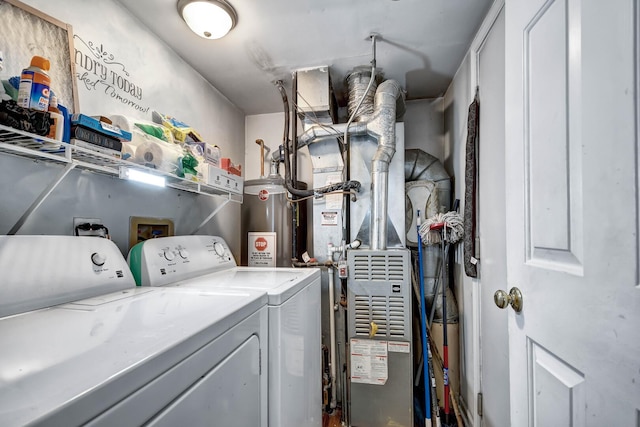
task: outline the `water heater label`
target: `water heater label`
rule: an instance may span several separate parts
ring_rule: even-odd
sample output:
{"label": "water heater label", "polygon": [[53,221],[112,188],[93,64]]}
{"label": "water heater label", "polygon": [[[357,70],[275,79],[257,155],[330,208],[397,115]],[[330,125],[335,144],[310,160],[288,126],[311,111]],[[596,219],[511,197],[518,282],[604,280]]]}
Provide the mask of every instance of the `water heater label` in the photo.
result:
{"label": "water heater label", "polygon": [[276,267],[276,259],[277,249],[276,244],[277,236],[277,232],[248,232],[248,266],[255,267]]}
{"label": "water heater label", "polygon": [[351,381],[355,383],[362,383],[378,385],[383,385],[387,382],[388,376],[388,358],[387,341],[359,339],[350,339],[351,370]]}

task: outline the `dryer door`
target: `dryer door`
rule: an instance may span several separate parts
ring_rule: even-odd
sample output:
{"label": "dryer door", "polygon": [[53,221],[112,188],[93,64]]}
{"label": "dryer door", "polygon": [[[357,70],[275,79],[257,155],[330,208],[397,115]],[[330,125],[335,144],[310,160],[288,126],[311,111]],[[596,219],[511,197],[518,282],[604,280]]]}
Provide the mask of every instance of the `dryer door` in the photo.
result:
{"label": "dryer door", "polygon": [[253,335],[232,353],[223,360],[189,388],[172,403],[159,413],[146,425],[156,427],[165,426],[170,427],[181,426],[259,426],[261,422],[259,339]]}

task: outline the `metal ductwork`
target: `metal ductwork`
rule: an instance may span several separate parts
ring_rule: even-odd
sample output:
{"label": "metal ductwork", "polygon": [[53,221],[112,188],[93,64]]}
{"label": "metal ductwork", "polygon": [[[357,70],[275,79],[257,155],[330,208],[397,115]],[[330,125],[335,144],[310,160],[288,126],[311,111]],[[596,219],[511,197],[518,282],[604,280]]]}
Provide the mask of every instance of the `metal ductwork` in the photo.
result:
{"label": "metal ductwork", "polygon": [[[435,183],[437,188],[439,205],[438,212],[444,213],[450,210],[451,202],[451,179],[440,160],[434,156],[420,149],[407,149],[405,152],[405,161],[404,165],[405,173],[405,182],[420,181],[431,181]],[[409,218],[416,212],[406,212]]]}
{"label": "metal ductwork", "polygon": [[407,149],[405,152],[405,181],[429,180],[436,182],[444,180],[449,180],[450,178],[443,165],[436,157],[420,149]]}
{"label": "metal ductwork", "polygon": [[398,101],[401,101],[402,109],[404,109],[404,94],[398,82],[391,80],[386,80],[378,87],[374,100],[374,112],[373,117],[367,124],[367,133],[378,140],[378,148],[373,158],[371,171],[372,179],[371,233],[370,242],[371,250],[385,250],[387,245],[387,216],[388,182],[389,165],[395,153],[395,126]]}
{"label": "metal ductwork", "polygon": [[[366,122],[372,118],[374,111],[374,98],[379,80],[380,75],[377,73],[371,85],[369,85],[372,75],[372,69],[369,67],[357,67],[347,76],[348,94],[348,112],[350,117],[356,111],[353,122]],[[357,109],[359,103],[361,104],[359,109]]]}
{"label": "metal ductwork", "polygon": [[[334,124],[329,127],[324,125],[320,126],[316,125],[309,127],[303,134],[298,137],[298,148],[306,146],[314,142],[317,142],[326,139],[334,139],[338,136],[344,134],[347,124],[343,123],[344,124]],[[352,123],[349,127],[348,134],[352,136],[355,135],[365,135],[367,132],[367,124],[363,122],[356,123]]]}
{"label": "metal ductwork", "polygon": [[395,146],[396,136],[395,132],[396,118],[402,116],[405,111],[404,93],[399,83],[394,80],[386,80],[377,87],[374,99],[374,110],[371,119],[366,122],[352,123],[347,130],[345,125],[334,125],[331,130],[325,126],[311,126],[298,138],[298,146],[301,147],[326,138],[335,138],[337,132],[347,132],[349,136],[367,135],[375,139],[378,143],[378,147],[372,159],[371,175],[372,183],[370,240],[370,248],[374,250],[384,250],[387,246],[387,217],[388,179],[389,165],[395,153]]}

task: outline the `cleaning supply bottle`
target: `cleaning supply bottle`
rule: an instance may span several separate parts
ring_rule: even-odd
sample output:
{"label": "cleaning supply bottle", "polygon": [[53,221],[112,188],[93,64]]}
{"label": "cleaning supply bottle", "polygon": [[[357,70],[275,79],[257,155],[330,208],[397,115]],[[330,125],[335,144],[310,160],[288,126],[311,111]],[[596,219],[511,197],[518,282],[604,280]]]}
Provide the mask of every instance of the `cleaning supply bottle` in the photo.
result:
{"label": "cleaning supply bottle", "polygon": [[45,58],[38,56],[34,56],[31,61],[30,67],[23,70],[21,75],[18,98],[18,105],[24,108],[29,108],[44,111],[48,111],[50,92],[50,78],[47,72],[50,68],[50,62]]}
{"label": "cleaning supply bottle", "polygon": [[58,107],[57,97],[53,94],[50,99],[48,110],[51,118],[51,124],[49,133],[46,137],[60,141],[63,141],[63,136],[65,124],[65,120],[63,115],[61,111]]}

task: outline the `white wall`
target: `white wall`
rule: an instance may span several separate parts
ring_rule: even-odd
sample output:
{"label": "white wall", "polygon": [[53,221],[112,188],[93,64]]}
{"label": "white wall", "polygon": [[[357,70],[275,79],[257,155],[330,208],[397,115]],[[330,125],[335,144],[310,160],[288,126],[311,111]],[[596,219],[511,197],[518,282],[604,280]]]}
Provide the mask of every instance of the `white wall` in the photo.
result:
{"label": "white wall", "polygon": [[[284,113],[274,113],[270,114],[253,115],[245,117],[245,159],[246,169],[245,176],[247,180],[256,179],[260,177],[260,146],[254,142],[258,139],[263,139],[265,147],[269,147],[272,150],[265,156],[267,160],[264,163],[264,171],[265,175],[269,175],[270,160],[273,153],[278,151],[278,147],[283,143],[284,123]],[[311,189],[312,179],[311,162],[309,156],[308,148],[304,147],[298,151],[298,180],[306,183]],[[280,164],[280,175],[284,177],[284,165]],[[298,121],[298,134],[300,134],[302,127]]]}
{"label": "white wall", "polygon": [[415,148],[420,149],[438,158],[440,161],[444,161],[444,98],[434,98],[436,99],[415,100],[406,102],[407,109],[404,116],[405,128],[405,149],[411,149]]}
{"label": "white wall", "polygon": [[[447,170],[454,178],[454,191],[453,198],[460,199],[460,212],[464,212],[464,183],[466,128],[468,107],[473,99],[473,94],[470,89],[471,68],[470,55],[467,53],[444,97],[444,162]],[[465,275],[462,264],[462,244],[458,244],[456,248],[454,271],[454,291],[457,299],[459,310],[460,356],[460,393],[468,408],[470,414],[476,414],[476,395],[478,388],[478,377],[479,373],[476,367],[476,359],[479,355],[474,353],[474,337],[473,308],[473,293],[475,281]]]}
{"label": "white wall", "polygon": [[[98,79],[94,89],[81,80],[87,68],[77,64],[77,81],[80,112],[90,115],[121,114],[137,118],[150,118],[150,111],[155,110],[173,116],[191,125],[208,141],[220,145],[223,157],[230,157],[234,163],[242,163],[244,159],[244,114],[137,20],[131,17],[120,4],[112,0],[93,1],[67,0],[64,5],[46,0],[27,0],[26,3],[74,27],[75,47],[86,55],[92,55],[88,42],[114,55],[113,64],[99,63],[110,72],[114,72],[142,89],[142,99],[129,97],[148,110],[143,112],[106,93],[109,84],[113,82],[110,75],[105,81],[97,74],[88,73],[84,78]],[[188,193],[167,189],[160,191],[144,187],[138,188],[120,180],[84,173],[72,172],[25,224],[18,234],[71,234],[72,216],[99,217],[108,225],[114,240],[125,254],[128,247],[128,225],[130,216],[148,216],[174,219],[177,234],[189,233],[220,203],[220,199],[203,196],[195,197]],[[0,233],[6,233],[38,194],[60,169],[47,167],[43,164],[0,155],[0,169],[2,176],[0,187]],[[200,232],[222,235],[230,244],[235,255],[239,256],[240,247],[239,204],[229,204]],[[122,99],[128,95],[119,90]]]}

